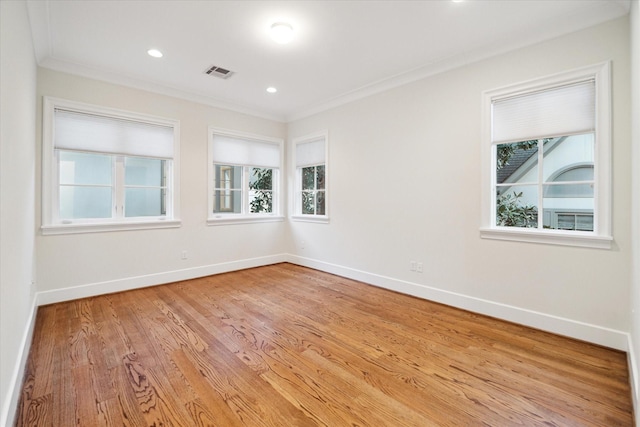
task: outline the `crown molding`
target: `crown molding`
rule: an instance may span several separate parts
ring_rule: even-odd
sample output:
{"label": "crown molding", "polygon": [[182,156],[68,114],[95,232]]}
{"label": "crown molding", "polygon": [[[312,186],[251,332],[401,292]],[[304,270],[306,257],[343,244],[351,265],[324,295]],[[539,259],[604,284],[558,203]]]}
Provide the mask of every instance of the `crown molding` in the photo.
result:
{"label": "crown molding", "polygon": [[141,78],[98,69],[80,64],[49,57],[39,62],[40,67],[92,79],[168,96],[235,112],[278,122],[285,122],[286,118],[285,116],[262,111],[203,95],[190,92],[180,88],[172,87],[167,85],[146,80]]}

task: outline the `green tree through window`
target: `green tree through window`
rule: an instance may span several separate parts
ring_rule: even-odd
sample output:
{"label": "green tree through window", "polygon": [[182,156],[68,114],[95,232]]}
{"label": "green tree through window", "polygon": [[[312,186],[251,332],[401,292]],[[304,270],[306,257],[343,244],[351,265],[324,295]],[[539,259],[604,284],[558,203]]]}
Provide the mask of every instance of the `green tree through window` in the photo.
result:
{"label": "green tree through window", "polygon": [[273,169],[267,168],[252,168],[249,182],[250,196],[250,209],[251,213],[273,213]]}

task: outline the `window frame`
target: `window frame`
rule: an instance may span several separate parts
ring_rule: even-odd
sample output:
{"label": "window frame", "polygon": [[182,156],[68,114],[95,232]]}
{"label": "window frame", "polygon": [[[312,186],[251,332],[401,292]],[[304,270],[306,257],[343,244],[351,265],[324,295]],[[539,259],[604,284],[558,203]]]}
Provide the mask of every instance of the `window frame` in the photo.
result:
{"label": "window frame", "polygon": [[[208,169],[207,225],[211,226],[231,224],[277,222],[285,220],[282,214],[283,185],[284,145],[284,139],[245,132],[208,126]],[[213,150],[214,135],[225,136],[233,138],[249,140],[277,145],[279,152],[279,167],[275,168],[269,166],[234,164],[223,162],[215,162]],[[215,189],[215,165],[242,167],[241,200],[242,213],[226,212],[213,212]],[[271,213],[250,213],[249,208],[249,171],[253,168],[260,168],[273,169],[272,185],[273,201]]]}
{"label": "window frame", "polygon": [[[292,147],[291,166],[293,173],[293,185],[291,201],[291,220],[299,222],[329,223],[329,198],[330,184],[329,161],[329,137],[327,129],[292,139]],[[298,203],[299,197],[302,193],[302,169],[306,167],[316,167],[323,164],[313,164],[297,167],[297,147],[302,144],[312,142],[320,139],[324,139],[324,174],[325,186],[324,190],[325,211],[324,215],[312,214],[302,214],[302,208]]]}
{"label": "window frame", "polygon": [[[69,234],[147,229],[176,228],[181,226],[180,213],[180,122],[176,120],[118,109],[51,97],[43,96],[42,166],[42,184],[41,231],[43,235]],[[112,218],[85,218],[69,220],[59,218],[59,150],[55,149],[55,109],[60,109],[85,114],[91,114],[104,117],[171,127],[173,131],[173,153],[167,175],[166,215],[160,216],[127,217],[121,212],[117,213],[116,200],[124,201],[125,188],[124,173],[125,158],[130,157],[147,158],[140,156],[97,152],[96,154],[112,156]]]}
{"label": "window frame", "polygon": [[[611,176],[611,103],[610,61],[593,65],[483,92],[482,97],[482,125],[483,123],[481,158],[481,221],[480,238],[523,242],[605,249],[610,249],[613,240],[611,227],[612,219],[611,203],[612,199]],[[587,79],[593,79],[595,83],[595,115],[594,200],[594,231],[573,231],[496,226],[496,162],[494,146],[500,144],[492,142],[492,103],[497,100],[549,89]]]}

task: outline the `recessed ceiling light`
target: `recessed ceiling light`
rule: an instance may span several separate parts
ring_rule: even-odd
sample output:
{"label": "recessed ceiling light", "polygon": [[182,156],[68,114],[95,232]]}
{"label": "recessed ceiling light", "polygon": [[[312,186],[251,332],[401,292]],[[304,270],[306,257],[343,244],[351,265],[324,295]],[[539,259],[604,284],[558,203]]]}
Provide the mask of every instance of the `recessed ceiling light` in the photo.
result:
{"label": "recessed ceiling light", "polygon": [[273,87],[269,87],[265,90],[269,93],[275,93],[277,92],[277,88]]}
{"label": "recessed ceiling light", "polygon": [[280,44],[284,44],[288,43],[292,40],[293,36],[293,27],[289,24],[285,22],[276,22],[270,27],[271,36],[273,40]]}
{"label": "recessed ceiling light", "polygon": [[159,58],[163,57],[163,53],[160,51],[156,49],[149,49],[147,52],[149,55],[155,58]]}

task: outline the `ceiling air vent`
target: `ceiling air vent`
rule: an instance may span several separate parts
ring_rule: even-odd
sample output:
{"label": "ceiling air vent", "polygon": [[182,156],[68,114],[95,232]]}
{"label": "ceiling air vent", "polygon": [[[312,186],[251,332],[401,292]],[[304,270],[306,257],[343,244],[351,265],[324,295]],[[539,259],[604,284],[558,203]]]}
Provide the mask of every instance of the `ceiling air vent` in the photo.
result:
{"label": "ceiling air vent", "polygon": [[216,66],[212,66],[205,70],[206,74],[224,79],[226,79],[230,77],[233,73],[232,71]]}

